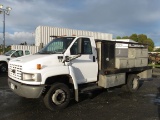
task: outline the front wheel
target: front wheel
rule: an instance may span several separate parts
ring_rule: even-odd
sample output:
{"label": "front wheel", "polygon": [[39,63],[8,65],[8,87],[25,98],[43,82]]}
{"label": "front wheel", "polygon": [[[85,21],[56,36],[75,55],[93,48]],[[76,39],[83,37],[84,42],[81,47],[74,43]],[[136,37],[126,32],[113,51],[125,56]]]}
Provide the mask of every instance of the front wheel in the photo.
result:
{"label": "front wheel", "polygon": [[44,102],[47,108],[53,111],[54,110],[59,110],[65,108],[66,108],[70,101],[70,95],[71,97],[70,92],[70,90],[67,85],[66,85],[62,83],[54,83],[50,89],[49,90],[44,97]]}
{"label": "front wheel", "polygon": [[8,69],[8,65],[5,63],[0,63],[0,72],[4,72],[2,73],[7,72]]}

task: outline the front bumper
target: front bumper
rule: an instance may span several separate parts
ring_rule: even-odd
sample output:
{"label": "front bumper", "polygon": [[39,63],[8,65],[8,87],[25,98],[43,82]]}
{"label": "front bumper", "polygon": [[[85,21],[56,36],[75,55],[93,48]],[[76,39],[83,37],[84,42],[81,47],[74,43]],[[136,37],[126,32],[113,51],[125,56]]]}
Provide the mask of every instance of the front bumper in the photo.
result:
{"label": "front bumper", "polygon": [[8,84],[10,88],[12,91],[20,96],[27,98],[39,98],[43,92],[43,91],[45,87],[44,85],[42,86],[38,85],[40,86],[34,85],[28,85],[17,82],[9,78],[8,79]]}

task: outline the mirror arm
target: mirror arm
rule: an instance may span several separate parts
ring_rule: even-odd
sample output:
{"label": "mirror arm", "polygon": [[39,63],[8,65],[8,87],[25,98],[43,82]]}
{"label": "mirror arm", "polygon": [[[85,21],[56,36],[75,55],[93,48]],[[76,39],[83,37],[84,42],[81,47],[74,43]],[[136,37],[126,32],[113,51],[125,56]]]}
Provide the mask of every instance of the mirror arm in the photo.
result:
{"label": "mirror arm", "polygon": [[67,55],[63,61],[63,64],[65,62],[69,62],[81,56],[81,54],[79,54],[71,58],[68,56]]}
{"label": "mirror arm", "polygon": [[77,54],[79,55],[75,56],[69,60],[71,61],[81,56],[81,54]]}

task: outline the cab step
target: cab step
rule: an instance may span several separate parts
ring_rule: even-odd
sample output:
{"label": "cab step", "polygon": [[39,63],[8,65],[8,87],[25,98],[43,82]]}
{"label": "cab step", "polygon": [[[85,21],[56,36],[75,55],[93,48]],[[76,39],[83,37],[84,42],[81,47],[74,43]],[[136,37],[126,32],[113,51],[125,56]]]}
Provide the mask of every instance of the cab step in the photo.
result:
{"label": "cab step", "polygon": [[103,88],[99,86],[96,85],[98,84],[92,84],[94,85],[85,86],[78,88],[81,90],[78,92],[83,93],[90,92],[101,89]]}

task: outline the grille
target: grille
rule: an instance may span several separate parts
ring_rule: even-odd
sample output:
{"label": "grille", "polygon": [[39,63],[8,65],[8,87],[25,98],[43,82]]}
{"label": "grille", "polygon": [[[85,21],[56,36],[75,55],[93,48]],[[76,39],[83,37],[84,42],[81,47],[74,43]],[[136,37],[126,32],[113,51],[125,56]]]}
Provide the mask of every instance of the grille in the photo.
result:
{"label": "grille", "polygon": [[22,66],[13,64],[9,64],[9,75],[11,78],[21,80],[22,76]]}

